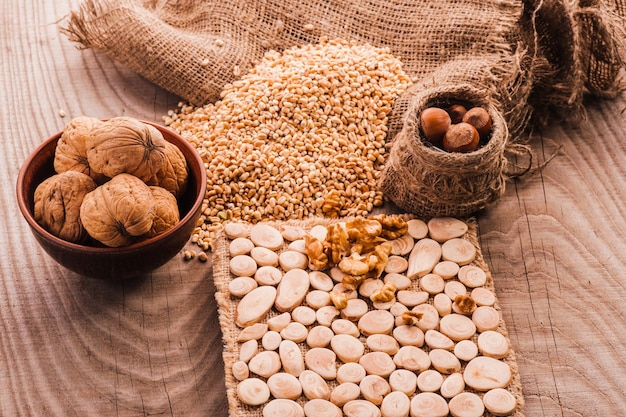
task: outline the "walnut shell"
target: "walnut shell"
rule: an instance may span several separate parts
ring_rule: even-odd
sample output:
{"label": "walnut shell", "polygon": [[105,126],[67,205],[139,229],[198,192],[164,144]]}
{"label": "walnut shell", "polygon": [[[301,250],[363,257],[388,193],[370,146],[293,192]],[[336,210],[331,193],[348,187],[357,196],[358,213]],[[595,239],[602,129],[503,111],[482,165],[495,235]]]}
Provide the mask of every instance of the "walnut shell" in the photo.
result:
{"label": "walnut shell", "polygon": [[150,190],[154,198],[155,206],[155,215],[152,226],[146,237],[152,237],[160,234],[166,231],[178,223],[180,218],[177,201],[173,194],[169,191],[161,187],[155,186],[149,186]]}
{"label": "walnut shell", "polygon": [[164,188],[173,194],[177,198],[181,196],[186,190],[188,178],[188,171],[186,159],[178,147],[166,141],[165,150],[165,157],[162,165],[155,175],[146,182],[149,185],[158,186]]}
{"label": "walnut shell", "polygon": [[86,195],[80,208],[80,214],[83,225],[91,237],[107,246],[114,247],[125,246],[134,242],[139,237],[149,232],[152,227],[156,211],[154,199],[149,187],[137,177],[129,174],[119,174],[106,183]]}
{"label": "walnut shell", "polygon": [[166,142],[160,131],[152,126],[130,117],[117,117],[105,121],[94,129],[92,134],[87,140],[87,155],[89,164],[94,170],[112,178],[118,174],[125,173],[133,175],[145,182],[155,175],[164,163]]}
{"label": "walnut shell", "polygon": [[104,183],[109,178],[104,175],[92,169],[88,161],[87,154],[87,138],[91,135],[94,128],[102,123],[102,121],[91,117],[81,116],[71,120],[65,127],[55,149],[54,168],[57,173],[61,173],[70,170],[81,172],[91,177],[99,184]]}
{"label": "walnut shell", "polygon": [[34,216],[36,221],[49,232],[58,237],[67,241],[78,243],[85,241],[88,237],[80,218],[80,208],[85,195],[95,189],[97,185],[92,178],[85,174],[77,171],[67,171],[48,178],[38,185],[34,194]]}

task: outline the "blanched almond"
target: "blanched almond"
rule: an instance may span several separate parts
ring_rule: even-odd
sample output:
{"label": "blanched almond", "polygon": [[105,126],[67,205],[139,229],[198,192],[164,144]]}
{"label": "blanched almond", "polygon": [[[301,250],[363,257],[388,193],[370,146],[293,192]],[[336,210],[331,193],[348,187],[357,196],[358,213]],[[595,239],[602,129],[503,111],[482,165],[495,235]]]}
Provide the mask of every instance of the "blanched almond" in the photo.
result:
{"label": "blanched almond", "polygon": [[356,325],[352,321],[345,319],[335,319],[331,324],[331,328],[334,333],[338,335],[343,334],[350,335],[354,337],[359,337],[360,333]]}
{"label": "blanched almond", "polygon": [[367,347],[372,351],[383,352],[389,355],[393,355],[398,352],[399,348],[400,348],[398,342],[392,336],[384,334],[374,334],[367,337],[366,342]]}
{"label": "blanched almond", "polygon": [[329,401],[321,399],[314,399],[305,403],[303,409],[304,407],[305,417],[343,417],[341,409]]}
{"label": "blanched almond", "polygon": [[354,383],[348,382],[336,386],[331,392],[330,397],[330,401],[337,406],[342,407],[348,402],[357,399],[360,395],[360,389],[358,385]]}
{"label": "blanched almond", "polygon": [[458,295],[466,295],[467,291],[466,287],[461,282],[454,280],[447,282],[444,289],[444,293],[453,301]]}
{"label": "blanched almond", "polygon": [[482,269],[475,265],[465,265],[460,268],[458,274],[458,278],[466,287],[470,288],[474,288],[483,286],[486,282],[486,272]]}
{"label": "blanched almond", "polygon": [[439,327],[439,314],[435,308],[430,304],[424,303],[413,307],[411,311],[421,315],[421,318],[418,320],[417,325],[424,332],[430,329],[435,329]]}
{"label": "blanched almond", "polygon": [[270,396],[270,392],[266,383],[262,380],[258,378],[248,378],[238,383],[236,390],[237,392],[237,396],[242,403],[253,406],[261,405],[269,400]]}
{"label": "blanched almond", "polygon": [[349,382],[359,384],[362,379],[366,376],[366,370],[359,364],[355,362],[352,362],[343,364],[338,368],[336,377],[337,381],[341,384]]}
{"label": "blanched almond", "polygon": [[350,401],[343,406],[343,412],[346,417],[381,417],[381,413],[380,409],[369,401],[357,399]]}
{"label": "blanched almond", "polygon": [[267,248],[258,246],[253,248],[250,252],[250,257],[255,260],[258,266],[271,266],[276,267],[279,263],[279,255],[275,252]]}
{"label": "blanched almond", "polygon": [[358,362],[364,354],[365,347],[361,341],[356,337],[346,334],[336,334],[331,340],[330,346],[340,360],[345,363],[350,362]]}
{"label": "blanched almond", "polygon": [[299,239],[294,241],[293,241],[288,244],[287,249],[290,250],[299,252],[305,254],[307,253],[306,245],[306,241],[303,239]]}
{"label": "blanched almond", "polygon": [[284,339],[293,341],[297,343],[303,342],[307,338],[308,334],[308,330],[306,326],[301,323],[295,321],[288,324],[285,328],[280,331],[280,336]]}
{"label": "blanched almond", "polygon": [[429,294],[424,291],[402,290],[396,293],[396,297],[399,302],[408,307],[413,307],[427,302],[429,298]]}
{"label": "blanched almond", "polygon": [[432,329],[425,332],[425,343],[432,349],[439,349],[452,350],[456,344],[451,339],[437,330]]}
{"label": "blanched almond", "polygon": [[263,319],[267,314],[274,304],[277,292],[275,287],[270,286],[260,286],[248,293],[240,300],[237,306],[235,316],[235,322],[238,327],[246,327],[256,323]]}
{"label": "blanched almond", "polygon": [[440,276],[445,280],[450,279],[457,275],[460,269],[459,265],[457,263],[450,261],[441,261],[434,267],[432,272]]}
{"label": "blanched almond", "polygon": [[395,391],[390,393],[384,398],[380,407],[381,412],[383,417],[408,417],[410,409],[410,400],[408,396],[402,392],[398,391]]}
{"label": "blanched almond", "polygon": [[325,241],[328,234],[328,230],[326,226],[322,225],[315,225],[309,230],[309,234],[314,237],[321,241]]}
{"label": "blanched almond", "polygon": [[332,267],[329,271],[329,275],[335,282],[339,283],[343,281],[343,279],[346,275],[339,267],[335,266],[336,267]]}
{"label": "blanched almond", "polygon": [[298,378],[303,389],[303,393],[308,400],[319,399],[329,399],[331,390],[330,389],[327,382],[318,374],[311,370],[303,370]]}
{"label": "blanched almond", "polygon": [[251,339],[241,344],[239,350],[239,359],[242,361],[247,363],[251,358],[257,354],[259,345],[257,339]]}
{"label": "blanched almond", "polygon": [[247,255],[239,255],[232,257],[229,263],[230,271],[236,276],[253,277],[257,269],[257,264],[251,256]]}
{"label": "blanched almond", "polygon": [[393,283],[397,290],[405,290],[410,287],[412,282],[406,275],[394,273],[388,273],[384,276],[383,281],[385,284],[389,283]]}
{"label": "blanched almond", "polygon": [[268,326],[264,323],[257,323],[247,327],[242,330],[238,335],[236,340],[239,342],[245,342],[251,340],[257,340],[262,338],[264,334],[268,331]]}
{"label": "blanched almond", "polygon": [[484,356],[488,356],[497,359],[505,358],[508,354],[510,349],[509,343],[506,337],[495,331],[490,330],[482,332],[478,337],[477,342],[478,349]]}
{"label": "blanched almond", "polygon": [[451,217],[437,217],[428,221],[427,225],[430,237],[439,242],[444,242],[453,238],[458,238],[463,236],[468,230],[468,225],[464,222],[462,220]]}
{"label": "blanched almond", "polygon": [[511,382],[512,374],[510,366],[504,362],[493,358],[482,356],[477,356],[466,365],[463,375],[466,385],[478,391],[487,391],[496,388],[505,388]]}
{"label": "blanched almond", "polygon": [[358,292],[361,297],[369,299],[375,292],[379,290],[383,287],[385,283],[380,279],[374,278],[365,279],[359,286]]}
{"label": "blanched almond", "polygon": [[274,331],[269,331],[264,334],[261,340],[262,347],[266,350],[276,350],[279,346],[282,341],[282,338],[278,332]]}
{"label": "blanched almond", "polygon": [[452,261],[462,266],[471,263],[476,258],[476,247],[470,242],[464,239],[459,238],[456,238],[445,241],[441,246],[441,256],[443,260]]}
{"label": "blanched almond", "polygon": [[241,361],[234,362],[231,370],[233,375],[237,380],[241,381],[249,377],[249,371],[248,366],[246,362],[239,360]]}
{"label": "blanched almond", "polygon": [[309,263],[307,255],[300,252],[290,250],[286,250],[278,256],[278,260],[281,267],[284,271],[288,271],[292,269],[305,269]]}
{"label": "blanched almond", "polygon": [[483,332],[489,330],[495,330],[499,327],[500,321],[500,316],[497,310],[490,306],[480,306],[473,312],[472,316],[472,320],[479,332]]}
{"label": "blanched almond", "polygon": [[336,364],[336,355],[332,350],[324,348],[312,348],[306,352],[304,357],[307,368],[315,372],[325,379],[330,380],[335,379],[337,371]]}
{"label": "blanched almond", "polygon": [[253,357],[248,363],[249,370],[254,373],[260,376],[267,378],[272,375],[276,373],[280,370],[281,366],[281,362],[278,353],[274,351],[262,351]]}
{"label": "blanched almond", "polygon": [[237,277],[230,281],[228,285],[228,288],[231,295],[237,297],[243,297],[252,290],[258,287],[257,282],[253,278],[247,277]]}
{"label": "blanched almond", "polygon": [[365,400],[367,400],[375,405],[380,405],[384,397],[392,391],[387,380],[380,376],[376,375],[366,375],[359,384],[361,394]]}
{"label": "blanched almond", "polygon": [[404,369],[397,369],[389,376],[388,381],[392,391],[399,391],[404,393],[409,396],[413,395],[417,388],[417,375],[415,372]]}
{"label": "blanched almond", "polygon": [[388,377],[396,368],[394,361],[389,354],[382,352],[369,352],[368,354],[362,355],[358,362],[366,370],[367,374]]}
{"label": "blanched almond", "polygon": [[364,314],[358,321],[358,327],[362,334],[366,336],[369,336],[373,334],[389,334],[393,330],[395,318],[391,313],[385,310],[373,310]]}
{"label": "blanched almond", "polygon": [[476,327],[472,320],[463,315],[452,313],[441,318],[439,331],[454,341],[459,341],[471,338],[476,332]]}
{"label": "blanched almond", "polygon": [[431,361],[431,366],[441,373],[446,374],[450,374],[461,371],[461,364],[458,358],[454,354],[447,350],[441,349],[432,349],[428,354]]}
{"label": "blanched almond", "polygon": [[461,360],[466,361],[470,361],[478,355],[478,348],[476,344],[471,340],[462,340],[455,344],[454,351],[455,356]]}
{"label": "blanched almond", "polygon": [[300,305],[305,298],[310,285],[309,280],[309,275],[304,269],[291,269],[285,273],[278,286],[274,305],[277,310],[281,312],[292,311],[296,306]]}
{"label": "blanched almond", "polygon": [[239,255],[244,255],[249,254],[251,250],[255,247],[253,242],[249,239],[244,237],[238,237],[231,241],[229,245],[229,252],[231,257]]}
{"label": "blanched almond", "polygon": [[291,322],[291,315],[288,311],[284,313],[280,314],[271,318],[267,320],[269,330],[280,332],[283,329]]}
{"label": "blanched almond", "polygon": [[404,312],[408,311],[408,307],[401,303],[397,301],[389,308],[389,312],[396,317],[401,316]]}
{"label": "blanched almond", "polygon": [[260,246],[272,250],[276,250],[282,247],[284,243],[284,239],[280,232],[273,226],[263,223],[256,223],[250,230],[250,239],[256,246]]}
{"label": "blanched almond", "polygon": [[431,360],[428,354],[418,347],[408,345],[410,346],[402,346],[393,357],[393,362],[399,368],[407,369],[416,372],[422,372],[429,368],[431,364]]}
{"label": "blanched almond", "polygon": [[309,279],[311,287],[316,290],[320,290],[324,291],[329,292],[333,289],[334,284],[332,280],[329,275],[324,272],[320,271],[309,271]]}
{"label": "blanched almond", "polygon": [[281,234],[285,240],[292,242],[301,239],[303,239],[307,232],[302,228],[297,226],[281,224],[278,229]]}
{"label": "blanched almond", "polygon": [[272,266],[262,266],[257,269],[254,275],[255,281],[260,285],[265,285],[276,286],[281,280],[284,273],[277,268]]}
{"label": "blanched almond", "polygon": [[483,416],[485,410],[483,402],[479,396],[470,392],[462,392],[451,399],[448,404],[450,413],[453,417],[479,417]]}
{"label": "blanched almond", "polygon": [[304,326],[308,326],[312,324],[316,321],[316,313],[314,309],[310,307],[301,305],[294,308],[291,314],[292,320],[293,320],[304,325]]}
{"label": "blanched almond", "polygon": [[302,393],[302,387],[297,377],[288,373],[283,372],[279,372],[269,376],[266,382],[272,396],[277,399],[289,399],[294,400],[300,397]]}
{"label": "blanched almond", "polygon": [[411,417],[447,417],[449,412],[448,404],[445,399],[436,393],[423,392],[416,395],[411,399],[410,412]]}
{"label": "blanched almond", "polygon": [[495,416],[508,416],[512,414],[517,406],[517,401],[514,395],[510,392],[501,388],[496,388],[485,393],[482,399],[485,407],[489,412]]}
{"label": "blanched almond", "polygon": [[417,378],[417,387],[420,391],[425,392],[435,392],[439,390],[442,385],[444,381],[443,375],[439,372],[435,370],[431,369],[427,369],[419,374]]}
{"label": "blanched almond", "polygon": [[244,238],[249,236],[249,232],[247,227],[243,223],[237,222],[231,222],[224,224],[224,232],[226,236],[230,239],[235,239],[239,237],[244,237]]}
{"label": "blanched almond", "polygon": [[301,405],[296,402],[292,400],[282,399],[273,399],[264,405],[262,413],[263,417],[304,417],[304,411]]}
{"label": "blanched almond", "polygon": [[284,371],[297,377],[304,371],[305,367],[303,355],[297,343],[290,340],[283,340],[280,344],[278,350],[280,360]]}
{"label": "blanched almond", "polygon": [[415,239],[422,239],[426,237],[428,233],[428,228],[427,224],[423,221],[419,219],[411,219],[407,221],[408,230],[408,234]]}
{"label": "blanched almond", "polygon": [[414,246],[409,256],[408,263],[409,263],[406,275],[410,279],[421,277],[431,272],[435,265],[440,261],[442,254],[442,248],[440,244],[434,240],[427,238],[425,238],[418,241]]}
{"label": "blanched almond", "polygon": [[425,338],[424,332],[419,328],[415,326],[405,325],[394,327],[393,332],[393,337],[397,340],[400,345],[405,346],[414,346],[419,347],[423,346]]}
{"label": "blanched almond", "polygon": [[333,330],[326,326],[319,325],[314,327],[309,330],[306,341],[308,346],[312,348],[318,347],[321,348],[328,346],[334,334]]}
{"label": "blanched almond", "polygon": [[327,305],[329,306],[324,306],[320,308],[316,311],[316,319],[319,324],[325,326],[330,327],[333,321],[340,313],[338,309],[331,305]]}
{"label": "blanched almond", "polygon": [[455,396],[464,391],[465,387],[465,383],[463,379],[463,375],[460,373],[454,373],[447,376],[443,382],[440,388],[440,394],[445,398],[451,398]]}
{"label": "blanched almond", "polygon": [[345,308],[341,309],[340,313],[342,318],[352,321],[358,321],[368,312],[369,308],[368,304],[362,299],[359,298],[355,299],[349,299]]}

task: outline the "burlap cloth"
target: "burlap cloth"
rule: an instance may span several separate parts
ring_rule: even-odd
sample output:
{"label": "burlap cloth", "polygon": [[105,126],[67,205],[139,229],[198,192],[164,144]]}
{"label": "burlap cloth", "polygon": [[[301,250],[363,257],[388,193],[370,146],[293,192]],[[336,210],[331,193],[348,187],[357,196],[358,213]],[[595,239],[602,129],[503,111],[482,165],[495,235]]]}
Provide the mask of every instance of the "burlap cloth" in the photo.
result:
{"label": "burlap cloth", "polygon": [[[235,324],[235,315],[238,299],[231,296],[227,285],[233,277],[229,269],[230,256],[229,251],[230,240],[222,235],[217,240],[213,256],[213,278],[217,289],[216,298],[218,305],[219,318],[225,346],[223,353],[223,357],[225,365],[225,381],[228,399],[230,417],[262,417],[262,407],[252,407],[241,403],[238,399],[236,392],[237,381],[232,374],[232,364],[239,360],[239,350],[240,344],[236,340],[240,330]],[[501,359],[511,367],[513,378],[507,389],[516,397],[518,405],[511,417],[524,417],[523,407],[524,401],[518,367],[514,350],[511,348],[507,356]],[[478,242],[476,218],[469,218],[465,220],[468,225],[468,232],[462,237],[475,245],[478,254],[472,264],[479,266],[486,272],[487,280],[484,287],[496,294],[496,290],[493,278],[484,259]],[[315,218],[305,221],[291,221],[286,223],[302,227],[307,230],[318,224],[327,225],[334,221],[346,220],[344,219],[335,220]],[[497,331],[506,337],[511,346],[502,312],[496,297],[494,307],[500,315],[500,322]],[[411,289],[419,291],[419,280],[414,280]],[[304,354],[308,349],[307,343],[299,343],[301,349]],[[268,313],[268,318],[280,313],[273,309]],[[302,395],[297,401],[303,405],[306,400]],[[328,381],[330,387],[337,386],[336,381]],[[270,222],[276,226],[280,226],[281,222]],[[492,415],[487,412],[484,416],[488,417]],[[475,392],[467,387],[466,391]],[[408,219],[410,216],[400,215]]]}

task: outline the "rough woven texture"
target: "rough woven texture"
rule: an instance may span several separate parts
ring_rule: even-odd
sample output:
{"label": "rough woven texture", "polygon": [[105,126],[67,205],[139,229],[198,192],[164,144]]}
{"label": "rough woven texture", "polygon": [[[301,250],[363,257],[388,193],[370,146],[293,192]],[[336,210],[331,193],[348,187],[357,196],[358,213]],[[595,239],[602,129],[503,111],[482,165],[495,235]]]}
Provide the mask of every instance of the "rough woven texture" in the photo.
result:
{"label": "rough woven texture", "polygon": [[[213,257],[213,277],[217,289],[216,296],[220,322],[224,343],[223,355],[225,366],[225,380],[229,405],[229,417],[260,417],[262,413],[262,407],[251,407],[241,403],[237,397],[236,391],[237,381],[232,374],[232,364],[238,360],[239,344],[236,340],[240,330],[235,324],[235,312],[238,299],[231,297],[228,288],[228,284],[233,277],[229,269],[229,246],[230,240],[222,235],[217,240]],[[486,271],[487,281],[484,287],[496,294],[494,280],[482,255],[478,241],[477,230],[478,226],[475,218],[469,218],[465,220],[468,225],[468,232],[462,237],[474,245],[477,250],[476,257],[473,263]],[[518,406],[511,417],[524,417],[523,407],[524,401],[518,367],[516,361],[515,352],[511,349],[508,354],[503,360],[511,367],[513,378],[507,389],[517,398]],[[303,222],[276,222],[268,223],[278,227],[282,224],[296,225],[308,230],[316,225],[327,225],[334,221],[340,221],[345,219],[334,220],[318,218],[314,218]],[[497,297],[494,307],[500,313],[500,323],[497,330],[510,342]],[[303,353],[309,349],[306,343],[300,343]],[[412,289],[419,290],[418,280],[414,280]],[[272,316],[279,313],[273,309],[268,315]],[[329,381],[330,386],[334,386],[335,381]],[[412,217],[405,215],[399,215],[407,219]],[[298,401],[304,404],[302,396]],[[484,416],[488,417],[492,415],[487,412]]]}
{"label": "rough woven texture", "polygon": [[[250,70],[271,49],[281,51],[292,46],[318,42],[321,37],[346,40],[386,47],[403,62],[405,70],[414,81],[414,86],[397,99],[389,119],[389,142],[402,130],[401,139],[392,145],[397,156],[389,162],[388,174],[409,170],[417,178],[438,175],[440,165],[449,165],[431,152],[429,156],[415,161],[402,153],[424,154],[420,140],[406,140],[415,134],[416,103],[429,105],[422,99],[438,92],[448,97],[465,84],[502,115],[507,129],[502,131],[505,151],[488,155],[501,160],[488,162],[493,169],[481,167],[486,175],[473,185],[459,179],[465,171],[444,173],[445,185],[416,184],[403,179],[397,194],[385,194],[401,207],[419,207],[413,213],[424,214],[423,200],[432,199],[443,207],[443,214],[466,216],[498,197],[503,192],[508,173],[504,169],[508,155],[528,151],[526,130],[531,120],[547,122],[549,114],[577,120],[584,117],[583,98],[585,93],[606,97],[614,96],[623,86],[620,74],[624,65],[624,20],[626,0],[412,0],[313,0],[309,1],[275,0],[221,2],[200,0],[85,0],[78,10],[72,13],[63,32],[84,47],[100,49],[160,86],[196,105],[217,101],[222,88]],[[480,192],[467,205],[466,196],[469,188]],[[436,168],[435,172],[423,173],[422,161]],[[383,183],[397,181],[396,175],[383,179]],[[411,165],[398,167],[400,161]]]}

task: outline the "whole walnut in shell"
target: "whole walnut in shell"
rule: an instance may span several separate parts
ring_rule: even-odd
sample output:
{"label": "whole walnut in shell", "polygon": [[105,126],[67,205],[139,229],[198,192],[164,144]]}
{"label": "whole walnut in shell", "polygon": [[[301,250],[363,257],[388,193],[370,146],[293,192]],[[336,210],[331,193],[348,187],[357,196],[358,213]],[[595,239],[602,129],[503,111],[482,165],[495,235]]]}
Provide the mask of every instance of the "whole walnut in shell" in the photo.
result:
{"label": "whole walnut in shell", "polygon": [[188,178],[188,171],[186,159],[178,147],[166,141],[165,148],[165,157],[162,165],[155,175],[146,182],[147,184],[161,187],[169,191],[177,198],[181,196],[186,190]]}
{"label": "whole walnut in shell", "polygon": [[57,173],[61,173],[70,170],[81,172],[91,177],[99,184],[103,183],[109,178],[104,175],[92,169],[88,161],[87,154],[87,139],[92,133],[93,129],[103,123],[100,119],[85,116],[81,116],[73,119],[66,125],[55,149],[54,168]]}
{"label": "whole walnut in shell", "polygon": [[106,183],[86,195],[80,208],[80,217],[85,228],[91,237],[110,247],[118,247],[125,246],[134,242],[151,230],[156,211],[153,194],[148,186],[138,178],[129,174],[119,174]]}
{"label": "whole walnut in shell", "polygon": [[177,201],[173,194],[169,191],[161,187],[155,186],[149,186],[150,190],[154,198],[155,210],[155,214],[152,226],[146,237],[152,237],[160,234],[168,230],[179,222],[180,218]]}
{"label": "whole walnut in shell", "polygon": [[97,185],[92,178],[85,174],[77,171],[67,171],[48,178],[38,185],[34,194],[34,217],[39,224],[52,234],[64,240],[76,243],[81,243],[86,240],[88,236],[80,219],[80,208],[85,195],[96,189]]}
{"label": "whole walnut in shell", "polygon": [[111,178],[119,174],[124,173],[133,175],[145,182],[154,176],[162,167],[165,157],[166,141],[160,131],[152,126],[130,117],[116,117],[103,122],[92,130],[92,134],[87,140],[87,156],[89,164],[93,169]]}

